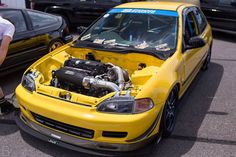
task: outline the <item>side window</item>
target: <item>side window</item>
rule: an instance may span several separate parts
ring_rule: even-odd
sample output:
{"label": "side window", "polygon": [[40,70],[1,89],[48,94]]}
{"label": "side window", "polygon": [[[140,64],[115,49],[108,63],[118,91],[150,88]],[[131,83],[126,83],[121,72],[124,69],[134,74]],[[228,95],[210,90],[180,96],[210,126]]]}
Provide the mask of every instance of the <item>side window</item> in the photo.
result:
{"label": "side window", "polygon": [[9,21],[13,23],[16,29],[15,30],[16,32],[14,33],[18,33],[27,31],[27,28],[24,17],[21,11],[17,10],[2,10],[1,12],[0,10],[0,15],[4,18],[8,19]]}
{"label": "side window", "polygon": [[205,17],[201,10],[197,9],[196,9],[195,13],[197,22],[198,24],[199,30],[201,34],[205,29],[207,25],[207,22]]}
{"label": "side window", "polygon": [[185,27],[184,35],[185,41],[187,44],[190,38],[198,35],[199,34],[198,31],[197,23],[195,17],[194,12],[192,11],[188,13],[185,19],[185,26],[184,29]]}
{"label": "side window", "polygon": [[219,0],[200,0],[201,4],[215,5],[217,5]]}
{"label": "side window", "polygon": [[122,3],[124,1],[122,0],[96,0],[96,2],[104,2],[107,3],[105,2],[116,3]]}
{"label": "side window", "polygon": [[35,12],[33,11],[27,11],[32,21],[33,27],[34,28],[39,28],[44,26],[48,26],[53,24],[57,22],[57,18],[53,16],[47,14]]}
{"label": "side window", "polygon": [[225,7],[224,6],[228,7],[232,7],[233,8],[234,7],[235,9],[236,5],[236,0],[220,0],[219,2],[219,6]]}

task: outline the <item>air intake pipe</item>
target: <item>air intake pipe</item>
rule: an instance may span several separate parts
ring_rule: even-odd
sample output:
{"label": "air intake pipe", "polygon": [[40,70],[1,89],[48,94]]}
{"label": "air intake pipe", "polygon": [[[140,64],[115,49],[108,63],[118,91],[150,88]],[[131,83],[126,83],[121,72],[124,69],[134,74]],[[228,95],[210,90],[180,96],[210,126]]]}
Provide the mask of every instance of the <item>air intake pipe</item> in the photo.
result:
{"label": "air intake pipe", "polygon": [[82,84],[85,87],[83,88],[90,89],[91,87],[96,88],[104,88],[114,92],[119,92],[120,90],[120,89],[116,84],[111,82],[98,79],[91,77],[84,77]]}

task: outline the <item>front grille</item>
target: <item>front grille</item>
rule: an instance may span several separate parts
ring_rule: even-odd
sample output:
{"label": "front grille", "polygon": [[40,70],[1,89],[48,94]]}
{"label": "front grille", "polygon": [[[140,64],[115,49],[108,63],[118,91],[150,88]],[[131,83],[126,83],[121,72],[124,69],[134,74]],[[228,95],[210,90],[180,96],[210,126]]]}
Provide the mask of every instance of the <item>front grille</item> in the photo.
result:
{"label": "front grille", "polygon": [[127,136],[128,133],[126,132],[117,132],[103,131],[102,134],[103,137],[119,138],[123,138]]}
{"label": "front grille", "polygon": [[35,113],[31,112],[35,120],[40,123],[51,128],[67,133],[78,136],[91,139],[94,137],[94,130],[87,129],[79,127],[78,127],[71,125],[56,121],[42,116]]}

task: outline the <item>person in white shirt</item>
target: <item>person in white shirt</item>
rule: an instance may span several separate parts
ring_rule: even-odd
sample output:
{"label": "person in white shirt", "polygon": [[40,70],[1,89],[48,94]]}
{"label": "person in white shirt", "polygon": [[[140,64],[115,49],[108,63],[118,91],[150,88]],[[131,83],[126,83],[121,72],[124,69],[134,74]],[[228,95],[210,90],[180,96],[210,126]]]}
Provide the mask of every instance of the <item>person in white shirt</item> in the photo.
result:
{"label": "person in white shirt", "polygon": [[[10,43],[13,38],[14,32],[15,32],[15,28],[13,24],[9,21],[5,19],[0,16],[0,66],[1,66],[5,59],[7,55],[8,50]],[[0,116],[9,113],[13,108],[12,104],[5,100],[4,94],[0,86]]]}

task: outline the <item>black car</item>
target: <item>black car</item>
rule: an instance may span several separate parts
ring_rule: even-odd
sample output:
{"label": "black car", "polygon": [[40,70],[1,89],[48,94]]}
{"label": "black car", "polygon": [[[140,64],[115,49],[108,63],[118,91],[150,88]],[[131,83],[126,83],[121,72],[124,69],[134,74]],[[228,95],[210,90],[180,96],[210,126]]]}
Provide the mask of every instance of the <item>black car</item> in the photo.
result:
{"label": "black car", "polygon": [[105,12],[111,8],[122,3],[130,2],[135,0],[35,0],[35,7],[34,9],[50,13],[61,15],[66,21],[68,25],[73,26],[82,26],[80,25],[87,26],[91,24],[91,23]]}
{"label": "black car", "polygon": [[0,16],[7,19],[12,22],[15,26],[15,34],[11,43],[9,49],[6,59],[0,68],[0,76],[13,71],[19,68],[25,67],[29,64],[38,59],[42,56],[51,51],[59,47],[68,42],[72,41],[72,37],[69,33],[67,26],[65,22],[61,17],[37,11],[25,9],[0,8]]}
{"label": "black car", "polygon": [[201,8],[210,23],[214,29],[226,30],[231,31],[236,31],[236,0],[201,0]]}

